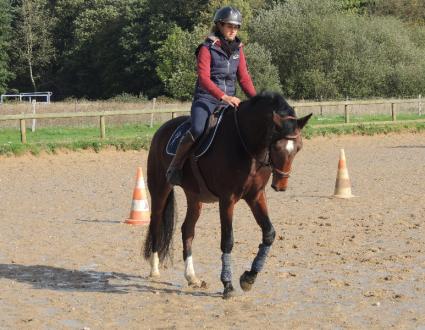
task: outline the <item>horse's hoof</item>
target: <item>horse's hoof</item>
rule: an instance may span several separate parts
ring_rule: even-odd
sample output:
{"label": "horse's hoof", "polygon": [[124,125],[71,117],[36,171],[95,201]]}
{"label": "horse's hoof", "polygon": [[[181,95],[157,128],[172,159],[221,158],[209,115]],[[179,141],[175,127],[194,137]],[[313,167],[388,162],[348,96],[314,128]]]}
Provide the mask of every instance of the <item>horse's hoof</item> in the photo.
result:
{"label": "horse's hoof", "polygon": [[192,281],[188,282],[189,287],[193,288],[194,289],[207,289],[208,286],[206,282],[202,280],[203,281],[199,280],[195,281]]}
{"label": "horse's hoof", "polygon": [[149,276],[149,279],[156,279],[160,278],[160,273],[158,272],[151,272]]}
{"label": "horse's hoof", "polygon": [[223,293],[223,299],[229,299],[236,296],[235,293],[235,291],[232,285],[233,284],[229,284],[225,286]]}
{"label": "horse's hoof", "polygon": [[250,271],[246,271],[241,275],[240,280],[240,285],[243,291],[247,291],[251,290],[253,284],[254,284],[257,274],[249,272]]}

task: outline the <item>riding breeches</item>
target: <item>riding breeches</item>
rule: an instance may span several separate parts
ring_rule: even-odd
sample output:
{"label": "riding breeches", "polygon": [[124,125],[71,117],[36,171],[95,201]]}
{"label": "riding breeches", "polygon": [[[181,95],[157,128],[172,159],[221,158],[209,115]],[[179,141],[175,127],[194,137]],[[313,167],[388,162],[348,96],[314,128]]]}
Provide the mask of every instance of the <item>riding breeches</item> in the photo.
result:
{"label": "riding breeches", "polygon": [[220,103],[214,103],[208,100],[200,98],[195,100],[192,104],[191,111],[191,126],[190,131],[194,139],[198,139],[203,133],[206,128],[207,123],[209,117]]}

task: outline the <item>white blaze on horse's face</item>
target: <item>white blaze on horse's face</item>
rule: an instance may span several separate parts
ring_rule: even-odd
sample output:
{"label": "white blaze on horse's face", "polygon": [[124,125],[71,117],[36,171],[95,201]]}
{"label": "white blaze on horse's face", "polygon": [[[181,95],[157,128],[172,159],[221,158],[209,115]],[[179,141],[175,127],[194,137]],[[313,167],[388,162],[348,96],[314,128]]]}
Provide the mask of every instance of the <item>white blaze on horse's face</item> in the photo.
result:
{"label": "white blaze on horse's face", "polygon": [[288,180],[290,175],[292,162],[295,156],[301,147],[301,139],[299,135],[294,139],[282,139],[278,141],[272,146],[271,151],[271,156],[273,168],[272,188],[277,191],[285,191],[288,184]]}
{"label": "white blaze on horse's face", "polygon": [[291,153],[294,149],[294,142],[292,140],[288,140],[286,146],[286,150],[289,152],[287,153]]}

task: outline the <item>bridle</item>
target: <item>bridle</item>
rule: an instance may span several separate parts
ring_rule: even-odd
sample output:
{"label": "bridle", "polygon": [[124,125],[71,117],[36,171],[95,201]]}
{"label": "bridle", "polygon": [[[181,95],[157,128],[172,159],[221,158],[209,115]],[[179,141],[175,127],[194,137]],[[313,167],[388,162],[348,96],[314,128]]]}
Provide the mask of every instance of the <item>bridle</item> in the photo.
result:
{"label": "bridle", "polygon": [[[257,158],[251,153],[244,140],[242,135],[237,117],[237,106],[234,109],[234,118],[236,129],[242,145],[248,155],[253,159],[260,165],[258,169],[262,167],[271,167],[273,173],[278,176],[282,178],[289,178],[291,170],[286,172],[280,170],[274,166],[271,156],[271,147],[275,142],[270,144],[264,157],[264,161]],[[298,131],[296,134],[286,135],[284,138],[288,140],[294,140],[298,137],[300,133]],[[296,120],[297,118],[289,115],[282,118],[282,121],[289,120]]]}

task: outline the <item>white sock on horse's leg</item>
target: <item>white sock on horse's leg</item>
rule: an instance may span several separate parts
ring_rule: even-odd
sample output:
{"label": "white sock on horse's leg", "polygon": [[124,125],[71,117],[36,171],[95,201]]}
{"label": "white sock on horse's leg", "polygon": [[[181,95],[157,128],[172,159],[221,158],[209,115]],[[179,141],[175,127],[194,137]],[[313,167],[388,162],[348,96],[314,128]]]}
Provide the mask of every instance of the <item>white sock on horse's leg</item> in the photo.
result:
{"label": "white sock on horse's leg", "polygon": [[200,285],[200,280],[196,277],[193,264],[193,260],[192,256],[188,256],[185,261],[185,270],[184,275],[189,285]]}
{"label": "white sock on horse's leg", "polygon": [[158,253],[156,252],[154,253],[152,253],[150,257],[150,263],[151,269],[150,276],[153,277],[158,277],[160,276],[159,267],[159,260]]}

